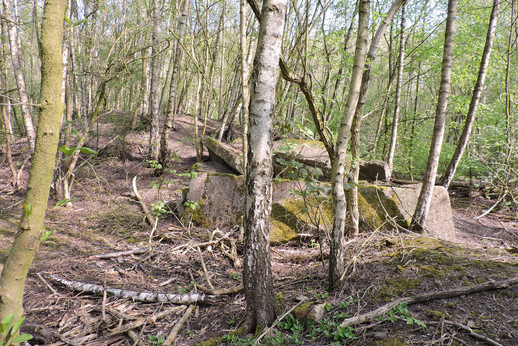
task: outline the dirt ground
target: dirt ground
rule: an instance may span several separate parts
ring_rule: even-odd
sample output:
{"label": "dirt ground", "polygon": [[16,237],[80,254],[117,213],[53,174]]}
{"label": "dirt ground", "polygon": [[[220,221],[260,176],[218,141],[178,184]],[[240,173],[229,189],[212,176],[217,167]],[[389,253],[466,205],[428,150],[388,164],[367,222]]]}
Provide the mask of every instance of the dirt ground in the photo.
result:
{"label": "dirt ground", "polygon": [[[187,306],[167,303],[145,303],[107,295],[78,292],[59,283],[54,278],[142,292],[183,294],[211,286],[216,290],[237,287],[241,280],[240,263],[227,256],[235,243],[238,256],[242,256],[242,240],[239,229],[221,230],[222,234],[232,231],[226,240],[205,244],[222,236],[210,228],[204,229],[181,223],[168,213],[160,218],[150,243],[151,224],[146,223],[144,214],[132,191],[131,182],[136,175],[138,191],[149,208],[160,200],[167,201],[175,190],[187,186],[190,178],[177,174],[187,172],[196,161],[192,140],[192,126],[190,117],[178,117],[176,130],[171,133],[170,147],[178,159],[171,168],[177,170],[157,177],[147,162],[147,135],[143,132],[127,132],[127,115],[113,111],[102,118],[104,124],[87,145],[99,151],[98,157],[83,160],[76,174],[72,194],[76,199],[70,207],[57,206],[57,197],[50,198],[45,229],[56,231],[42,244],[27,281],[24,305],[27,317],[24,329],[33,335],[35,344],[74,345],[157,345],[168,336],[186,312]],[[518,274],[518,221],[514,210],[496,208],[487,216],[476,218],[496,202],[478,193],[453,192],[452,197],[457,243],[448,243],[397,231],[365,232],[347,243],[347,278],[341,287],[331,292],[325,290],[327,284],[326,241],[322,250],[310,240],[272,246],[272,264],[279,315],[297,305],[302,298],[316,303],[327,303],[323,321],[312,325],[284,318],[259,344],[310,345],[346,344],[359,345],[518,345],[518,285],[402,306],[379,318],[346,331],[337,327],[344,319],[370,311],[397,298],[516,278]],[[245,303],[243,291],[220,295],[208,301],[192,305],[192,313],[179,331],[175,343],[179,345],[212,344],[251,344],[247,335],[240,337],[230,335],[245,319]],[[0,247],[3,261],[13,239],[21,212],[25,189],[13,189],[3,146],[0,158]],[[98,255],[138,249],[134,254],[102,258]],[[23,162],[22,143],[16,143],[14,161]],[[22,173],[22,187],[27,183],[29,166]]]}

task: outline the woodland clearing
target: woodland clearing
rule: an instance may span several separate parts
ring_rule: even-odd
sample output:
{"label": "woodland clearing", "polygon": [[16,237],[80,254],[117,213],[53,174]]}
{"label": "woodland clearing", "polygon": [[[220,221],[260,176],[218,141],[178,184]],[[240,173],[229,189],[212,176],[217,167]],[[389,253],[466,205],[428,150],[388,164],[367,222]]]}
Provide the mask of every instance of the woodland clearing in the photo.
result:
{"label": "woodland clearing", "polygon": [[[252,335],[232,335],[245,319],[245,300],[242,292],[220,295],[190,307],[167,303],[145,303],[102,294],[79,293],[60,284],[49,275],[67,280],[134,291],[170,294],[184,294],[208,288],[211,292],[240,286],[242,272],[238,258],[232,258],[233,244],[240,257],[243,243],[238,228],[216,232],[211,228],[198,228],[188,224],[180,224],[169,212],[161,215],[150,243],[151,226],[132,192],[132,180],[136,175],[138,190],[144,203],[152,210],[173,191],[188,186],[190,168],[197,160],[193,145],[191,118],[182,115],[176,119],[177,130],[170,133],[169,148],[178,160],[170,168],[176,170],[157,177],[146,159],[147,133],[128,131],[129,113],[111,112],[101,117],[101,124],[86,146],[98,150],[98,155],[85,159],[76,172],[72,196],[76,198],[71,207],[59,206],[56,198],[50,198],[45,229],[56,231],[41,246],[28,278],[24,300],[26,316],[25,330],[40,344],[107,345],[158,344],[169,336],[175,325],[186,316],[174,343],[183,345],[208,344],[253,344]],[[468,194],[454,189],[451,194],[456,228],[457,243],[448,243],[408,233],[393,231],[364,232],[347,243],[346,251],[348,263],[347,278],[341,287],[331,292],[326,291],[328,246],[325,239],[322,249],[311,239],[272,246],[272,264],[279,315],[299,305],[267,334],[259,344],[286,344],[323,345],[327,344],[382,345],[452,344],[459,345],[493,344],[518,345],[518,222],[515,209],[497,208],[484,217],[476,218],[496,202],[475,189]],[[344,320],[373,310],[397,298],[510,279],[515,279],[508,287],[413,304],[399,304],[382,317],[350,328],[338,328]],[[8,182],[9,171],[3,155],[0,168],[0,243],[4,260],[16,230],[23,207],[24,189],[14,191]],[[301,314],[306,301],[324,305],[324,319],[312,324],[300,322],[291,316]],[[15,143],[16,161],[23,161],[21,143]],[[22,179],[24,187],[28,177],[28,167],[24,169]]]}

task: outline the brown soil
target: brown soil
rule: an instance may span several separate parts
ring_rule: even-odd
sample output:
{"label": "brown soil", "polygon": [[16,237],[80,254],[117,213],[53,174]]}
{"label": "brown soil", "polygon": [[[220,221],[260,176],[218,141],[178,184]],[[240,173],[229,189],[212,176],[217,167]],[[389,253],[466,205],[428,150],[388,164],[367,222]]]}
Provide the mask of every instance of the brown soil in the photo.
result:
{"label": "brown soil", "polygon": [[[157,232],[149,245],[150,227],[131,191],[131,180],[136,175],[140,194],[147,204],[170,199],[173,191],[188,185],[189,178],[169,172],[157,177],[146,161],[147,136],[142,132],[126,132],[124,114],[113,112],[103,118],[105,124],[87,146],[100,150],[99,156],[85,162],[77,172],[72,194],[77,199],[71,207],[56,206],[57,198],[50,199],[45,229],[54,229],[55,233],[41,245],[37,258],[29,274],[25,296],[26,326],[39,344],[130,345],[135,343],[126,332],[115,334],[115,328],[156,315],[171,308],[173,304],[143,303],[113,297],[74,292],[48,278],[47,273],[68,280],[153,293],[183,293],[196,290],[196,283],[208,287],[207,276],[215,289],[235,287],[240,283],[242,269],[225,255],[218,244],[197,249],[195,244],[209,240],[214,229],[202,229],[180,223],[169,214],[159,220]],[[518,224],[515,211],[500,209],[484,217],[475,219],[496,202],[476,194],[469,197],[452,195],[458,243],[446,243],[415,235],[393,232],[366,232],[347,244],[348,276],[342,287],[329,293],[325,291],[327,271],[324,258],[327,247],[325,238],[322,255],[313,241],[295,242],[272,247],[272,265],[280,312],[295,306],[300,296],[331,304],[326,314],[333,329],[346,317],[369,311],[398,297],[516,277],[518,273]],[[504,345],[518,345],[518,289],[516,285],[505,289],[489,291],[407,306],[411,317],[426,323],[426,328],[410,323],[409,317],[392,322],[386,320],[357,326],[355,337],[347,342],[356,345],[390,345],[437,344],[474,345],[487,343],[448,321],[468,326],[477,334]],[[222,337],[238,327],[245,317],[245,302],[243,292],[218,297],[214,302],[199,304],[178,335],[177,344],[192,345],[211,340],[223,344]],[[0,243],[4,260],[17,228],[25,191],[13,189],[3,151],[0,166]],[[196,160],[192,143],[191,118],[181,117],[176,120],[178,129],[171,134],[170,147],[180,159],[171,166],[178,173],[186,173]],[[166,338],[185,310],[179,310],[155,321],[149,319],[132,330],[148,345],[150,335]],[[301,338],[296,338],[289,324],[276,326],[270,344],[282,339],[285,344],[326,345],[337,341],[316,331],[314,340],[309,335],[317,326],[308,327]],[[151,246],[151,252],[99,260],[91,256],[133,249],[147,249]],[[236,240],[238,255],[243,254],[240,234],[237,230],[229,237]],[[15,160],[23,162],[22,143],[17,143]],[[26,184],[29,170],[25,167],[22,178],[22,187]],[[227,343],[246,343],[237,337]],[[223,245],[230,251],[230,241]],[[209,273],[204,275],[203,264]]]}

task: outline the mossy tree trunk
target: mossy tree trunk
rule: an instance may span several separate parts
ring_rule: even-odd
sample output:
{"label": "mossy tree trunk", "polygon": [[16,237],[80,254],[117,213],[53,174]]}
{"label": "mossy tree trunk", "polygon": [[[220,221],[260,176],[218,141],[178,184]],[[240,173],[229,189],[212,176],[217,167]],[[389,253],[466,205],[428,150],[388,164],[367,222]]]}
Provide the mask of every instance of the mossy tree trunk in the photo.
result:
{"label": "mossy tree trunk", "polygon": [[273,290],[273,281],[271,269],[269,237],[272,200],[273,152],[272,131],[275,100],[284,23],[287,4],[285,0],[264,0],[262,8],[257,51],[255,56],[251,90],[249,131],[248,138],[249,147],[248,154],[248,163],[246,171],[246,200],[244,220],[245,232],[245,243],[243,273],[245,295],[247,307],[247,329],[253,331],[272,324],[275,318],[275,300]]}
{"label": "mossy tree trunk", "polygon": [[62,61],[62,49],[63,23],[66,0],[47,0],[45,2],[41,33],[41,43],[40,47],[42,64],[41,71],[41,109],[36,138],[35,147],[23,212],[14,243],[4,266],[0,280],[0,320],[11,313],[15,313],[15,320],[19,319],[23,313],[22,301],[26,276],[36,254],[44,227],[44,221],[52,178],[55,165],[55,160],[58,144],[61,121],[64,106],[61,97],[61,82],[63,70]]}

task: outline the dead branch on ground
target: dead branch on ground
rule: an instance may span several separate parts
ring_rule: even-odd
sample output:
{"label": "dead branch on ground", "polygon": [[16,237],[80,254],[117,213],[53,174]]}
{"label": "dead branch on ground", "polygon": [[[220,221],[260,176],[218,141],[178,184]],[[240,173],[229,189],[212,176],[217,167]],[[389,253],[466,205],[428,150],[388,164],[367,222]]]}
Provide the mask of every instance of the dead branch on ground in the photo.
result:
{"label": "dead branch on ground", "polygon": [[343,328],[373,321],[374,319],[387,313],[393,308],[403,303],[411,304],[448,298],[476,293],[490,290],[507,288],[518,283],[518,276],[513,278],[500,281],[495,281],[491,280],[487,282],[470,286],[464,286],[442,291],[431,292],[410,297],[405,297],[397,299],[378,308],[372,311],[344,320],[339,326]]}
{"label": "dead branch on ground", "polygon": [[135,176],[132,181],[132,184],[133,192],[145,214],[147,220],[149,224],[153,226],[155,223],[155,221],[152,216],[147,206],[140,195],[137,188],[136,182],[137,176]]}
{"label": "dead branch on ground", "polygon": [[187,320],[188,320],[192,313],[194,309],[195,305],[190,305],[182,317],[175,326],[174,326],[169,335],[163,344],[164,346],[168,346],[173,344],[179,332]]}
{"label": "dead branch on ground", "polygon": [[105,287],[98,285],[67,280],[51,275],[47,275],[49,279],[62,285],[72,290],[96,294],[103,294],[105,292],[114,296],[135,301],[148,303],[155,302],[159,302],[177,304],[209,303],[217,297],[197,293],[175,294],[162,294],[147,292],[140,292],[128,290]]}

